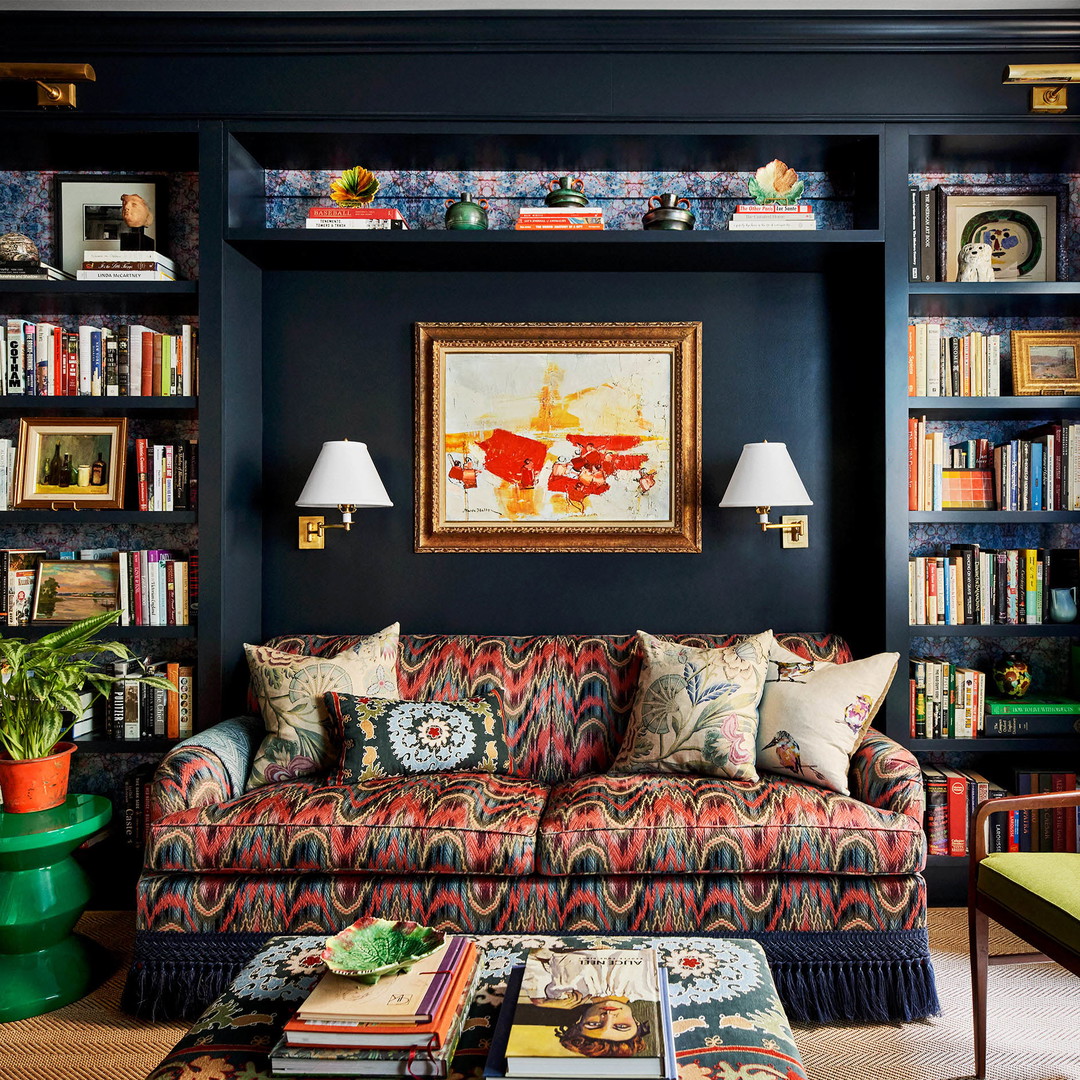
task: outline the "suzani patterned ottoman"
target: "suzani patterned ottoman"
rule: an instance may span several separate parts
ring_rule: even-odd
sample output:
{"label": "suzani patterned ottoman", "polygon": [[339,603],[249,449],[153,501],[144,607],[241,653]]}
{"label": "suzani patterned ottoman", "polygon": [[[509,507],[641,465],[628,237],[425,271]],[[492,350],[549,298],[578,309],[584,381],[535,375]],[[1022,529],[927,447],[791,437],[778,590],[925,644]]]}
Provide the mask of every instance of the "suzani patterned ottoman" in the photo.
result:
{"label": "suzani patterned ottoman", "polygon": [[[453,1061],[450,1080],[478,1076],[483,1068],[508,974],[530,948],[555,945],[578,947],[655,947],[669,971],[669,994],[681,1080],[807,1080],[785,1014],[777,996],[762,947],[752,940],[702,937],[508,936],[486,935],[475,938],[483,953],[483,973],[472,1009]],[[147,1080],[192,1080],[200,1076],[218,1080],[269,1080],[269,1055],[285,1024],[323,971],[319,956],[325,937],[283,935],[271,939],[150,1076]]]}

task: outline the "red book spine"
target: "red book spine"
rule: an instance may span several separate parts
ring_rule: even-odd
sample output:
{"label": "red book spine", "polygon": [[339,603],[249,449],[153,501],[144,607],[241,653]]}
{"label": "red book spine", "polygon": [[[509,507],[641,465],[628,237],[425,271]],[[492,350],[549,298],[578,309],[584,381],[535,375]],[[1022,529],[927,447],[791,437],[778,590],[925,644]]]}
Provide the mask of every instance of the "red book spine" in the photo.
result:
{"label": "red book spine", "polygon": [[142,511],[149,511],[149,471],[148,446],[146,438],[137,438],[135,442],[136,462],[138,510]]}
{"label": "red book spine", "polygon": [[919,511],[917,481],[918,459],[918,420],[913,417],[908,419],[908,507],[909,511]]}
{"label": "red book spine", "polygon": [[141,396],[150,396],[152,389],[153,357],[155,332],[145,330],[142,335],[141,378]]}
{"label": "red book spine", "polygon": [[53,359],[54,395],[66,395],[66,371],[67,367],[65,343],[65,331],[60,327],[55,327],[52,334],[53,352]]}
{"label": "red book spine", "polygon": [[948,773],[947,804],[949,851],[950,856],[967,856],[967,835],[968,813],[967,782],[963,776]]}
{"label": "red book spine", "polygon": [[347,218],[376,220],[380,219],[397,220],[403,220],[403,214],[396,208],[378,207],[338,207],[313,207],[308,210],[307,217],[314,219],[347,219]]}

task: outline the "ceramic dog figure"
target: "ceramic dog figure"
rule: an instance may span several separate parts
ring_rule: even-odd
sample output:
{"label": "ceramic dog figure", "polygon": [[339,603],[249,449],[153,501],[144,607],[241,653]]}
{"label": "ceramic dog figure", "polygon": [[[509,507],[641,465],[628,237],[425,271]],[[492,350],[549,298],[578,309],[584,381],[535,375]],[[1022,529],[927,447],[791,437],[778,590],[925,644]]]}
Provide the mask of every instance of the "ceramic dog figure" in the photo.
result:
{"label": "ceramic dog figure", "polygon": [[983,243],[967,243],[961,249],[958,256],[958,273],[957,280],[961,282],[976,281],[993,281],[993,271],[991,258],[992,252],[990,245]]}

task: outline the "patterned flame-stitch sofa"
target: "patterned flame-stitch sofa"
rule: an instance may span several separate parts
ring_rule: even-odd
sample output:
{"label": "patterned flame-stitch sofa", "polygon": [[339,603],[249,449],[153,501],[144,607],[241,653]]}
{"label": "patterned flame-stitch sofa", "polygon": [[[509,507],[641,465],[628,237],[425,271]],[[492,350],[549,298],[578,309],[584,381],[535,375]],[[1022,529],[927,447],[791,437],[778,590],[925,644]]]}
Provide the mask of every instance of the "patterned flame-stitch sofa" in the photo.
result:
{"label": "patterned flame-stitch sofa", "polygon": [[[792,1019],[915,1019],[938,1011],[927,942],[922,784],[913,755],[873,728],[850,762],[850,797],[768,773],[755,783],[691,775],[608,775],[630,712],[641,661],[634,636],[487,637],[401,635],[398,684],[402,699],[456,699],[498,689],[503,697],[514,776],[469,772],[387,777],[336,787],[311,778],[244,790],[250,764],[264,730],[259,718],[228,719],[170,750],[156,773],[151,796],[152,820],[137,895],[137,944],[124,999],[129,1010],[152,1016],[191,1015],[213,998],[269,934],[334,932],[364,914],[403,918],[468,932],[544,932],[729,935],[755,938],[765,947],[781,997]],[[847,643],[832,635],[776,634],[779,643],[809,659],[849,660]],[[358,643],[357,636],[279,637],[268,644],[288,652],[331,656]],[[668,635],[699,648],[731,644],[734,635]]]}

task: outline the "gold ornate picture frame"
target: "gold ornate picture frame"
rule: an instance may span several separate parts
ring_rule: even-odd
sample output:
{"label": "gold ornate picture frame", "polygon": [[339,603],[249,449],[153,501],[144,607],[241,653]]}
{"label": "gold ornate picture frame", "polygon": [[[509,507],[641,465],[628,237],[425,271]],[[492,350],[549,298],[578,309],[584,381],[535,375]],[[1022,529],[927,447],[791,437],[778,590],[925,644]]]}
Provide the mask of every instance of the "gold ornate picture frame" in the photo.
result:
{"label": "gold ornate picture frame", "polygon": [[419,323],[415,325],[415,549],[419,552],[700,552],[700,403],[701,323]]}
{"label": "gold ornate picture frame", "polygon": [[1010,336],[1013,378],[1013,393],[1018,396],[1041,395],[1080,395],[1080,332],[1034,331],[1012,331]]}
{"label": "gold ornate picture frame", "polygon": [[126,460],[127,417],[33,417],[20,420],[12,506],[17,508],[60,509],[121,509],[123,504]]}

